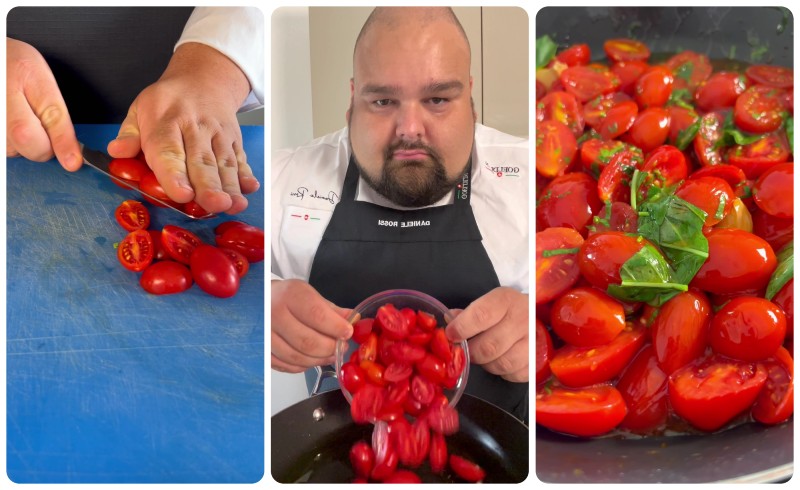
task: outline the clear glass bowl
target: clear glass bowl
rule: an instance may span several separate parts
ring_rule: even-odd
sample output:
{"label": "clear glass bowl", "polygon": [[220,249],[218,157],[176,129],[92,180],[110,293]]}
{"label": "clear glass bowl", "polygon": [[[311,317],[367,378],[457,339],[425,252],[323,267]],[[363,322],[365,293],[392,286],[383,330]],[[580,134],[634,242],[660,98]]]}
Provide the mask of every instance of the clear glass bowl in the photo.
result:
{"label": "clear glass bowl", "polygon": [[[413,290],[395,289],[378,293],[366,299],[356,306],[348,319],[352,323],[361,318],[374,318],[379,307],[389,303],[393,304],[397,309],[410,308],[427,312],[435,316],[439,327],[447,325],[453,318],[447,307],[434,298],[424,293]],[[469,355],[467,341],[464,340],[456,344],[461,346],[464,352],[465,359],[464,368],[454,388],[450,390],[444,390],[451,407],[455,407],[465,390],[469,373]],[[336,378],[340,380],[341,367],[349,358],[352,352],[359,347],[354,341],[347,341],[339,340],[336,347]],[[340,384],[341,389],[349,404],[352,400],[352,394]]]}

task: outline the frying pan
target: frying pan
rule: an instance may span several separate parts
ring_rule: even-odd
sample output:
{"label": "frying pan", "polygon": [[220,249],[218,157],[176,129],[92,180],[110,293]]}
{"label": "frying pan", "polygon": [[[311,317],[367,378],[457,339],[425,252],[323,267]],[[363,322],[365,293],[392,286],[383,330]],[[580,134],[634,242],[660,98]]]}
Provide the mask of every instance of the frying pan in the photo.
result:
{"label": "frying pan", "polygon": [[[280,483],[349,483],[354,477],[348,458],[349,449],[358,440],[371,441],[373,424],[357,425],[351,420],[349,404],[340,390],[332,390],[303,400],[274,415],[271,422],[271,469],[273,478]],[[447,438],[448,451],[465,457],[481,465],[487,473],[484,483],[520,483],[528,477],[528,428],[518,420],[498,407],[465,393],[456,406],[460,417],[460,430]],[[432,474],[426,463],[416,471],[424,482],[437,483],[459,481],[446,471],[441,475]]]}
{"label": "frying pan", "polygon": [[[793,474],[793,419],[771,428],[750,423],[725,431],[703,436],[681,436],[635,439],[602,438],[584,439],[557,434],[541,427],[536,427],[536,476],[544,482],[618,482],[622,483],[735,481],[740,482],[786,482]],[[736,60],[746,63],[770,64],[793,67],[793,18],[788,9],[771,7],[547,7],[540,10],[536,17],[536,38],[547,34],[563,48],[574,43],[588,43],[595,60],[604,59],[603,42],[608,38],[631,37],[645,42],[653,53],[674,53],[687,49],[708,55],[713,60]]]}

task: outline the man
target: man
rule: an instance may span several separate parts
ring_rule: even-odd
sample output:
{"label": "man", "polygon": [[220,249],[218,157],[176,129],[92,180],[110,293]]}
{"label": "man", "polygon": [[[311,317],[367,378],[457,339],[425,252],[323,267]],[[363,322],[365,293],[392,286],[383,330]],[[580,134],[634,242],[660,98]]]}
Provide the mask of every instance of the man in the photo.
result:
{"label": "man", "polygon": [[[292,151],[277,152],[272,165],[272,369],[300,373],[313,366],[331,364],[337,339],[349,339],[353,328],[344,320],[352,307],[375,292],[398,288],[416,289],[435,297],[450,308],[463,309],[445,330],[451,340],[469,339],[472,368],[467,391],[528,420],[528,229],[527,142],[477,124],[471,97],[470,48],[463,30],[450,8],[377,8],[370,16],[356,40],[348,127]],[[522,178],[500,180],[498,166],[516,169]]]}
{"label": "man", "polygon": [[[9,13],[7,47],[7,157],[22,156],[35,161],[47,161],[55,156],[67,171],[78,170],[83,162],[66,101],[73,102],[72,109],[81,112],[92,106],[94,92],[130,95],[117,86],[123,84],[141,91],[135,99],[100,101],[100,105],[130,104],[124,120],[78,120],[84,123],[122,123],[119,134],[107,147],[111,157],[135,157],[141,149],[168,196],[179,204],[194,200],[208,212],[235,214],[247,207],[245,195],[260,188],[247,162],[235,113],[263,104],[263,17],[257,8],[198,8],[184,15],[183,9],[16,8]],[[175,51],[158,80],[141,90],[152,79],[140,84],[142,76],[155,68],[161,53],[143,52],[142,44]],[[56,51],[60,57],[53,71],[36,47],[38,41],[47,45],[46,55]],[[108,68],[113,66],[133,68],[138,80],[128,80]],[[154,25],[166,28],[141,41],[140,28]],[[130,30],[122,33],[113,30],[113,39],[104,39],[113,20]],[[76,66],[62,66],[66,60],[93,73],[75,73]],[[93,88],[86,81],[106,82]],[[96,59],[99,52],[112,59]],[[97,114],[104,108],[94,107]]]}

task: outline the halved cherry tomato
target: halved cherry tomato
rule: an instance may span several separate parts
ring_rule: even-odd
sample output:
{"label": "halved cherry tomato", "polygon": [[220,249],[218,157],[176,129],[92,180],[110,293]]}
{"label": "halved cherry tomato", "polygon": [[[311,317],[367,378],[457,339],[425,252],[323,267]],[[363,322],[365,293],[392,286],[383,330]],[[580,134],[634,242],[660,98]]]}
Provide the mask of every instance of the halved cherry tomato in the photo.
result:
{"label": "halved cherry tomato", "polygon": [[152,230],[147,230],[150,234],[153,240],[154,254],[153,261],[160,260],[169,258],[169,254],[164,247],[162,242],[161,237],[162,232],[158,230],[154,230],[150,229]]}
{"label": "halved cherry tomato", "polygon": [[621,394],[615,387],[608,385],[595,385],[595,386],[576,389],[555,386],[551,388],[546,387],[538,391],[536,398],[536,421],[543,426],[555,431],[584,437],[602,435],[617,427],[627,414],[627,409]]}
{"label": "halved cherry tomato", "polygon": [[576,346],[588,347],[601,345],[610,342],[625,328],[625,317],[623,307],[619,302],[602,291],[591,288],[576,288],[563,295],[555,301],[551,314],[551,327],[558,336],[569,344]]}
{"label": "halved cherry tomato", "polygon": [[427,331],[431,331],[437,327],[438,323],[435,316],[427,312],[418,309],[417,314],[417,325],[423,329]]}
{"label": "halved cherry tomato", "polygon": [[789,218],[793,217],[793,163],[788,162],[775,165],[767,170],[757,179],[753,189],[753,195],[755,204],[766,213],[781,218]]}
{"label": "halved cherry tomato", "polygon": [[399,459],[396,450],[390,446],[387,450],[385,458],[379,462],[376,457],[376,463],[370,475],[370,479],[380,481],[386,480],[395,474]]}
{"label": "halved cherry tomato", "polygon": [[763,137],[755,142],[745,145],[735,145],[729,148],[726,155],[730,163],[742,169],[748,179],[756,179],[767,170],[777,164],[788,161],[791,154],[787,137],[784,131],[777,131]]}
{"label": "halved cherry tomato", "polygon": [[151,235],[145,230],[140,229],[129,233],[119,244],[117,248],[117,254],[119,262],[127,269],[136,272],[142,271],[149,266],[153,259],[154,249]]}
{"label": "halved cherry tomato", "polygon": [[193,217],[198,218],[205,217],[211,214],[207,211],[194,200],[187,203],[183,204],[182,208],[185,213]]}
{"label": "halved cherry tomato", "polygon": [[366,383],[366,372],[357,363],[351,362],[346,362],[341,366],[339,373],[339,381],[346,390],[352,394],[354,394],[360,390]]}
{"label": "halved cherry tomato", "polygon": [[616,385],[624,400],[628,411],[626,416],[620,424],[621,428],[640,434],[656,432],[666,423],[669,414],[667,385],[668,377],[660,368],[653,346],[648,345],[638,353],[634,359],[625,370]]}
{"label": "halved cherry tomato", "polygon": [[686,89],[693,93],[700,83],[707,79],[711,74],[713,70],[710,60],[706,55],[687,50],[670,57],[664,65],[672,71],[674,78],[674,83],[673,90]]}
{"label": "halved cherry tomato", "polygon": [[384,390],[380,387],[366,382],[365,385],[353,395],[350,407],[352,420],[358,424],[364,424],[376,421],[384,402],[385,396]]}
{"label": "halved cherry tomato", "polygon": [[555,351],[550,362],[550,367],[553,374],[563,385],[576,388],[610,381],[621,373],[625,367],[644,344],[647,332],[644,328],[629,325],[608,343],[592,347],[578,347],[571,345],[565,345]]}
{"label": "halved cherry tomato", "polygon": [[367,340],[367,338],[372,331],[374,322],[374,318],[363,318],[353,323],[353,329],[352,340],[359,344],[361,344]]}
{"label": "halved cherry tomato", "polygon": [[415,364],[422,360],[426,354],[426,348],[407,342],[400,341],[392,344],[389,348],[390,354],[390,359],[399,361],[403,361]]}
{"label": "halved cherry tomato", "polygon": [[426,419],[431,429],[436,432],[445,435],[451,435],[456,433],[459,429],[459,414],[454,408],[448,405],[440,405],[431,408],[428,412]]}
{"label": "halved cherry tomato", "polygon": [[[108,168],[110,174],[124,181],[134,188],[138,187],[138,185],[143,176],[151,171],[145,162],[134,158],[114,158],[109,164]],[[113,182],[123,188],[128,188],[128,186],[123,185],[112,178]]]}
{"label": "halved cherry tomato", "polygon": [[593,221],[589,231],[589,236],[610,231],[618,231],[628,233],[636,233],[638,228],[638,214],[629,204],[619,201],[613,201],[610,206],[607,204],[593,217]]}
{"label": "halved cherry tomato", "polygon": [[699,290],[693,289],[688,291],[680,293],[666,302],[658,311],[652,326],[652,345],[661,370],[668,375],[702,355],[707,347],[707,339],[712,312],[711,304],[705,294]]}
{"label": "halved cherry tomato", "polygon": [[[417,370],[423,377],[428,379],[432,384],[439,384],[445,379],[447,366],[445,362],[432,354],[426,353],[425,355],[416,365]],[[412,392],[413,390],[413,379],[412,381]]]}
{"label": "halved cherry tomato", "polygon": [[622,101],[607,109],[605,116],[597,129],[602,138],[608,140],[613,139],[624,133],[630,129],[637,118],[638,112],[638,107],[634,101]]}
{"label": "halved cherry tomato", "polygon": [[669,68],[662,66],[651,66],[639,78],[635,84],[635,99],[641,109],[653,107],[663,107],[669,99],[672,93],[674,80],[672,73]]}
{"label": "halved cherry tomato", "polygon": [[609,59],[616,61],[632,61],[630,60],[646,61],[650,55],[650,50],[643,42],[628,38],[617,38],[604,41],[604,50]]}
{"label": "halved cherry tomato", "polygon": [[218,247],[232,249],[237,251],[244,255],[250,263],[256,263],[264,260],[264,231],[254,226],[231,226],[222,233],[216,235],[215,240]]}
{"label": "halved cherry tomato", "polygon": [[357,476],[363,478],[368,478],[370,475],[374,466],[374,453],[370,445],[364,441],[357,441],[351,448],[349,454],[349,458],[352,466]]}
{"label": "halved cherry tomato", "polygon": [[381,483],[392,484],[402,484],[407,483],[414,484],[422,482],[420,477],[415,473],[409,470],[401,469],[396,471],[389,476],[383,479]]}
{"label": "halved cherry tomato", "polygon": [[784,341],[787,327],[784,313],[782,309],[767,299],[756,297],[743,296],[732,299],[727,303],[715,314],[710,326],[709,339],[710,345],[715,351],[728,357],[744,361],[761,361],[773,356]]}
{"label": "halved cherry tomato", "polygon": [[185,264],[189,264],[191,255],[195,248],[203,243],[195,234],[188,230],[174,225],[165,225],[162,230],[161,235],[161,242],[170,257],[177,261]]}
{"label": "halved cherry tomato", "polygon": [[598,131],[600,126],[605,119],[610,109],[621,103],[631,101],[631,97],[621,92],[614,92],[608,94],[600,95],[586,102],[583,106],[583,115],[585,124]]}
{"label": "halved cherry tomato", "polygon": [[669,134],[670,120],[669,111],[661,107],[649,107],[640,112],[633,123],[628,130],[622,137],[623,141],[639,148],[646,154],[655,148],[664,144]]}
{"label": "halved cherry tomato", "polygon": [[669,400],[674,411],[698,429],[711,432],[721,428],[735,417],[753,404],[765,384],[767,377],[766,369],[760,363],[748,363],[725,358],[716,354],[709,357],[697,359],[674,372],[669,379]]}
{"label": "halved cherry tomato", "polygon": [[385,367],[383,375],[383,379],[388,382],[394,383],[410,377],[414,371],[410,364],[402,362],[394,362]]}
{"label": "halved cherry tomato", "polygon": [[141,202],[133,200],[125,200],[115,209],[115,218],[119,225],[129,232],[140,229],[146,229],[150,224],[150,215],[147,209]]}
{"label": "halved cherry tomato", "polygon": [[610,284],[621,284],[620,267],[649,242],[621,232],[611,231],[591,235],[583,242],[578,253],[577,260],[578,266],[583,277],[593,286],[602,290],[606,290]]}
{"label": "halved cherry tomato", "polygon": [[367,335],[366,340],[359,346],[358,350],[359,356],[359,360],[369,360],[374,361],[377,359],[378,351],[378,335],[373,331]]}
{"label": "halved cherry tomato", "polygon": [[555,91],[549,93],[536,104],[537,112],[537,121],[541,121],[552,120],[557,121],[567,126],[577,138],[583,133],[584,123],[582,106],[573,95],[563,91]]}
{"label": "halved cherry tomato", "polygon": [[537,225],[542,229],[550,227],[569,227],[575,229],[585,237],[587,231],[586,227],[591,223],[592,217],[604,205],[597,194],[597,183],[589,175],[578,172],[571,172],[555,178],[547,186],[537,204]]}
{"label": "halved cherry tomato", "polygon": [[694,99],[697,107],[706,112],[724,108],[733,108],[737,99],[746,89],[748,85],[746,77],[740,73],[726,72],[719,72],[712,75],[698,87],[694,95]]}
{"label": "halved cherry tomato", "polygon": [[588,44],[575,44],[570,46],[556,55],[556,59],[569,66],[585,65],[589,63],[591,58],[591,51]]}
{"label": "halved cherry tomato", "polygon": [[562,174],[572,163],[577,152],[577,144],[575,136],[565,124],[554,120],[548,120],[536,123],[536,167],[538,172],[545,177],[555,177]]}
{"label": "halved cherry tomato", "polygon": [[[669,132],[667,143],[675,146],[682,150],[687,148],[694,140],[696,133],[692,134],[692,130],[695,124],[699,121],[700,117],[694,109],[670,104],[667,108],[670,117]],[[699,131],[699,122],[697,128]]]}
{"label": "halved cherry tomato", "polygon": [[194,281],[203,291],[216,297],[225,298],[235,295],[239,288],[240,282],[239,275],[234,264],[222,250],[211,245],[199,244],[191,253],[189,264]]}
{"label": "halved cherry tomato", "polygon": [[478,465],[467,459],[452,453],[449,458],[449,463],[450,467],[457,476],[469,482],[473,482],[474,483],[482,481],[486,476],[486,472]]}
{"label": "halved cherry tomato", "polygon": [[720,222],[730,211],[735,197],[733,190],[725,180],[715,177],[700,177],[684,181],[675,191],[675,195],[698,207],[706,213],[704,226],[712,226]]}
{"label": "halved cherry tomato", "polygon": [[793,358],[787,349],[780,347],[774,356],[765,362],[767,373],[767,380],[753,407],[751,412],[754,419],[762,423],[772,425],[780,423],[788,419],[793,414]]}
{"label": "halved cherry tomato", "polygon": [[615,154],[627,148],[630,149],[628,145],[618,140],[589,139],[581,145],[580,152],[581,162],[585,171],[596,178],[599,176],[603,168],[605,168]]}
{"label": "halved cherry tomato", "polygon": [[620,81],[619,91],[628,95],[633,96],[635,93],[636,82],[643,73],[650,67],[646,61],[636,60],[630,60],[628,61],[622,61],[614,62],[611,67],[611,71],[619,77]]}
{"label": "halved cherry tomato", "polygon": [[662,189],[674,185],[687,178],[689,168],[684,155],[679,149],[671,145],[662,145],[650,151],[645,161],[640,170],[647,173],[638,191],[641,198],[645,198],[651,194],[651,188],[654,187]]}
{"label": "halved cherry tomato", "polygon": [[606,67],[601,65],[589,65],[585,66],[576,66],[568,68],[561,73],[559,78],[565,90],[575,96],[579,102],[585,102],[599,95],[613,92],[619,87],[620,81],[618,77]]}
{"label": "halved cherry tomato", "polygon": [[777,265],[775,254],[768,243],[754,234],[735,229],[715,229],[706,235],[708,242],[708,257],[689,285],[714,294],[731,294],[764,288]]}
{"label": "halved cherry tomato", "polygon": [[458,383],[458,381],[462,374],[466,363],[466,357],[463,348],[459,345],[454,345],[452,349],[452,357],[449,362],[447,362],[445,370],[445,377],[443,381],[444,387],[448,389],[454,389]]}
{"label": "halved cherry tomato", "polygon": [[734,109],[734,120],[737,126],[745,131],[756,133],[766,133],[777,130],[783,123],[784,118],[783,114],[784,110],[782,101],[783,93],[782,89],[760,85],[753,85],[737,98]]}
{"label": "halved cherry tomato", "polygon": [[430,447],[429,462],[431,469],[434,473],[441,473],[446,468],[447,464],[448,455],[445,437],[443,434],[436,432],[431,433]]}
{"label": "halved cherry tomato", "polygon": [[234,250],[230,249],[220,249],[233,263],[235,267],[240,278],[244,277],[248,273],[249,269],[249,263],[247,259],[240,253]]}
{"label": "halved cherry tomato", "polygon": [[450,342],[445,333],[445,328],[440,328],[435,330],[429,347],[431,352],[440,359],[448,363],[452,358],[452,350]]}
{"label": "halved cherry tomato", "polygon": [[550,377],[551,371],[549,364],[553,354],[554,350],[552,339],[547,329],[541,321],[536,318],[536,337],[535,341],[536,353],[536,383],[538,385],[546,381]]}
{"label": "halved cherry tomato", "polygon": [[385,405],[402,407],[406,402],[410,393],[410,378],[406,378],[396,382],[390,383],[386,392]]}
{"label": "halved cherry tomato", "polygon": [[702,165],[712,166],[722,163],[722,156],[719,148],[718,143],[723,137],[724,132],[723,127],[725,116],[722,112],[714,111],[701,116],[698,133],[694,139],[693,147],[699,160]]}
{"label": "halved cherry tomato", "polygon": [[401,340],[407,337],[411,330],[411,326],[405,316],[391,303],[388,303],[379,307],[376,314],[375,321],[382,333],[391,339],[397,340]]}
{"label": "halved cherry tomato", "polygon": [[793,72],[791,68],[773,65],[762,65],[749,65],[745,71],[745,75],[754,83],[781,88],[789,88],[793,87]]}
{"label": "halved cherry tomato", "polygon": [[430,380],[423,372],[423,375],[414,375],[411,381],[411,396],[425,406],[429,405],[433,399],[436,393],[435,384],[435,381]]}
{"label": "halved cherry tomato", "polygon": [[145,269],[140,279],[140,284],[143,289],[149,293],[156,295],[163,295],[179,293],[189,289],[193,283],[191,272],[185,265],[178,262],[165,260],[153,263]]}
{"label": "halved cherry tomato", "polygon": [[574,249],[581,246],[583,239],[577,231],[571,228],[559,227],[552,227],[537,233],[536,238],[536,304],[545,303],[557,297],[574,285],[578,280],[580,273],[577,262],[577,256]]}
{"label": "halved cherry tomato", "polygon": [[175,207],[180,207],[182,205],[170,199],[157,179],[155,173],[151,171],[149,171],[140,178],[139,185],[139,189],[147,195],[143,195],[143,198],[152,204],[158,207],[165,207],[168,205]]}
{"label": "halved cherry tomato", "polygon": [[603,168],[597,182],[597,192],[600,199],[604,202],[615,202],[619,201],[626,202],[630,201],[630,183],[633,173],[641,162],[633,151],[624,150],[615,154],[607,166]]}
{"label": "halved cherry tomato", "polygon": [[793,277],[778,291],[772,299],[773,303],[779,306],[784,312],[786,319],[787,328],[786,333],[787,338],[793,338],[793,296],[794,292],[793,285]]}

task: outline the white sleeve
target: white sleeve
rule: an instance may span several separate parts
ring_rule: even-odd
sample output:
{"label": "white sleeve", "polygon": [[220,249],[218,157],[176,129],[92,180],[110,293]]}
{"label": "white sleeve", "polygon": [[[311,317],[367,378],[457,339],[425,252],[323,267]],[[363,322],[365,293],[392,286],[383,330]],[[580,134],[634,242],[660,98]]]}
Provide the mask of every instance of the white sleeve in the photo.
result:
{"label": "white sleeve", "polygon": [[189,18],[181,36],[174,48],[188,42],[194,42],[208,45],[228,57],[239,67],[249,80],[251,87],[251,91],[238,112],[243,112],[255,109],[264,105],[265,76],[264,71],[264,18],[261,10],[255,7],[196,7]]}

